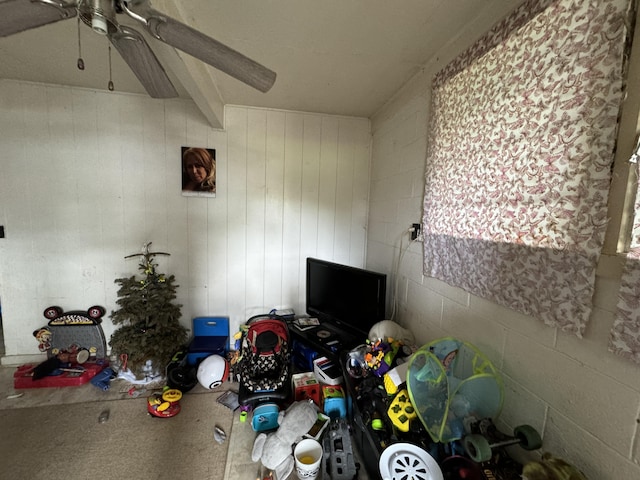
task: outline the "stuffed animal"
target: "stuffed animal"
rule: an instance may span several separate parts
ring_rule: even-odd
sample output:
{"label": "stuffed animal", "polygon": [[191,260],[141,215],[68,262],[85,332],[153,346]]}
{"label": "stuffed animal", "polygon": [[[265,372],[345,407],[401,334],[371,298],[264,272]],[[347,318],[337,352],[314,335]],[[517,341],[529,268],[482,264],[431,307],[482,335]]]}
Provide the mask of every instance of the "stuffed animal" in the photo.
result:
{"label": "stuffed animal", "polygon": [[586,477],[574,466],[560,458],[556,457],[549,453],[544,453],[540,461],[527,463],[523,469],[522,478],[525,480],[586,480]]}
{"label": "stuffed animal", "polygon": [[383,320],[373,325],[369,332],[368,339],[372,342],[379,340],[386,341],[390,338],[394,340],[398,341],[404,345],[411,346],[415,342],[413,333],[392,320]]}
{"label": "stuffed animal", "polygon": [[256,462],[260,460],[265,467],[275,472],[276,480],[286,479],[294,469],[293,445],[309,431],[318,419],[318,409],[312,401],[295,401],[285,412],[280,412],[279,427],[275,432],[269,434],[261,433],[256,437],[252,453],[252,461]]}

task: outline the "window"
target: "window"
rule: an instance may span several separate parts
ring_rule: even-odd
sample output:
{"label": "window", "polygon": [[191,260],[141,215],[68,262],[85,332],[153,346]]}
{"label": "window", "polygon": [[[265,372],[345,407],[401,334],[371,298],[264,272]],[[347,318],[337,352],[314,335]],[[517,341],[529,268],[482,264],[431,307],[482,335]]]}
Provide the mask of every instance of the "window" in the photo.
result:
{"label": "window", "polygon": [[582,337],[590,315],[597,263],[602,249],[608,221],[607,206],[623,86],[629,0],[551,0],[526,2],[434,78],[423,218],[424,238],[424,273]]}

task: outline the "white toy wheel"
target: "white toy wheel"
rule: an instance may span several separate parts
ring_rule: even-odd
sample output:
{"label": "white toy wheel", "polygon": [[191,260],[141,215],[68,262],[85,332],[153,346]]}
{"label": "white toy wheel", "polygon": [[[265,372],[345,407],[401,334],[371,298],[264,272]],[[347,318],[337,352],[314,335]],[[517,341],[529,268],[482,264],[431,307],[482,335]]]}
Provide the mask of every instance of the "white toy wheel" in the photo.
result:
{"label": "white toy wheel", "polygon": [[442,472],[435,459],[422,449],[412,444],[406,443],[397,443],[389,446],[383,451],[379,461],[379,466],[380,474],[383,480],[401,480],[409,478],[417,480],[444,480]]}

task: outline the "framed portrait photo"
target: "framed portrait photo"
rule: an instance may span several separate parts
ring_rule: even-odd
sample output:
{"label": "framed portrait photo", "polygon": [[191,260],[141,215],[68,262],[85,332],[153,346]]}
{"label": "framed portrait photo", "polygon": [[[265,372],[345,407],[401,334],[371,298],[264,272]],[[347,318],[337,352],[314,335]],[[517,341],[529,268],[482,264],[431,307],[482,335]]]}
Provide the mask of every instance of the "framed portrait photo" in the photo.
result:
{"label": "framed portrait photo", "polygon": [[181,151],[182,191],[182,196],[191,196],[212,197],[216,197],[216,164],[215,149],[204,148],[200,147],[190,147],[182,146]]}

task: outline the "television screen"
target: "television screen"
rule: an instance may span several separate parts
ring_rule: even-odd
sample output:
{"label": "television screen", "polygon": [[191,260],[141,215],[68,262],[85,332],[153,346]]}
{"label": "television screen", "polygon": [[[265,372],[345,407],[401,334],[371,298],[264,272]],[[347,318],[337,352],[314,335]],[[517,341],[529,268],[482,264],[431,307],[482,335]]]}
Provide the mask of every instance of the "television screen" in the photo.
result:
{"label": "television screen", "polygon": [[384,274],[313,258],[307,258],[306,281],[306,301],[307,313],[312,316],[318,317],[320,321],[330,321],[347,329],[367,335],[372,326],[378,322],[385,319],[386,281],[386,275]]}

